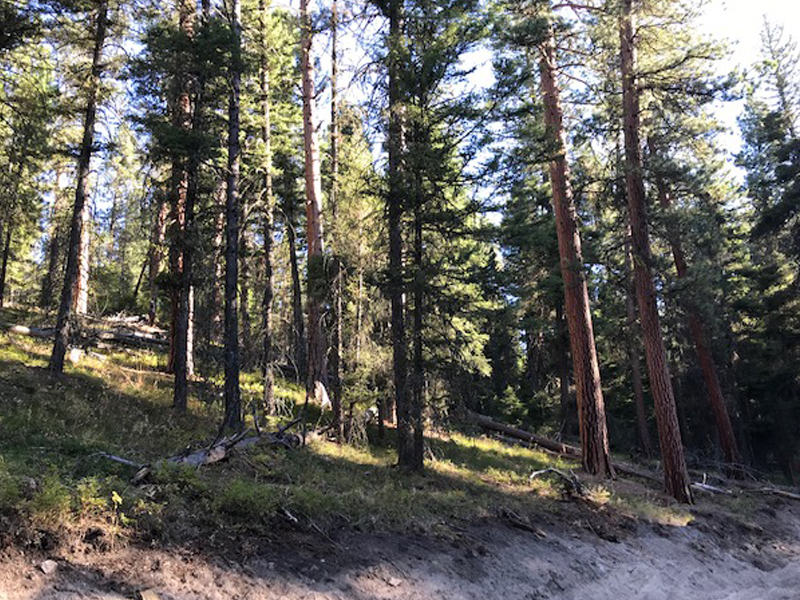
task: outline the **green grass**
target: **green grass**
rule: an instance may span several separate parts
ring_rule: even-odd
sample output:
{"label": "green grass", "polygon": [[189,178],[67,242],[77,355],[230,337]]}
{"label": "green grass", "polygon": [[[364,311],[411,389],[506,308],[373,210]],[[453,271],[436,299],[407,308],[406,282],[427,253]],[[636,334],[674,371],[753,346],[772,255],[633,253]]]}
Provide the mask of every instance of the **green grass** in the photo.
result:
{"label": "green grass", "polygon": [[[453,521],[496,515],[505,508],[522,515],[554,510],[561,495],[558,483],[545,479],[528,480],[531,471],[551,466],[576,469],[576,465],[522,446],[509,446],[492,439],[455,433],[431,434],[427,441],[430,451],[424,475],[397,471],[391,436],[379,443],[375,431],[370,431],[371,444],[363,449],[317,439],[297,450],[258,445],[226,462],[202,468],[172,467],[158,469],[145,485],[130,485],[131,469],[97,456],[98,451],[114,454],[142,463],[151,463],[191,446],[197,448],[214,437],[222,414],[215,382],[195,383],[187,414],[177,416],[171,409],[172,379],[161,371],[165,356],[143,351],[115,351],[102,360],[88,355],[77,365],[68,365],[64,377],[54,378],[45,370],[50,344],[24,336],[0,333],[0,513],[16,517],[15,522],[53,529],[101,527],[113,537],[136,537],[167,542],[206,537],[212,532],[248,533],[269,538],[281,525],[371,530],[426,531],[444,529]],[[597,506],[608,504],[633,513],[668,519],[648,502],[629,501],[599,486],[593,493]],[[276,394],[295,412],[305,398],[301,386],[279,379]],[[259,375],[246,373],[241,377],[244,404],[261,396]],[[309,422],[316,423],[319,412],[309,411]]]}

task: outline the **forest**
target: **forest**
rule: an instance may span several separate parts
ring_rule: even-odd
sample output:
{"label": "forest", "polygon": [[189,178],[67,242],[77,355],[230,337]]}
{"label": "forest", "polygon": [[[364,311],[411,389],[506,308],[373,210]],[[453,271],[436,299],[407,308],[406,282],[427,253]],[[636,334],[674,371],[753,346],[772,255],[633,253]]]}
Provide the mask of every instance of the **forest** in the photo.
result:
{"label": "forest", "polygon": [[[476,504],[468,519],[497,504],[496,494],[545,485],[605,505],[634,492],[616,487],[632,476],[659,497],[658,510],[692,511],[691,505],[755,486],[791,504],[800,478],[800,50],[788,27],[765,18],[760,24],[760,50],[747,65],[731,66],[731,41],[714,37],[702,23],[706,2],[682,0],[261,0],[0,0],[0,511],[0,547],[32,526],[41,544],[44,514],[60,525],[93,516],[121,536],[177,540],[170,526],[200,505],[196,536],[235,523],[240,536],[255,513],[270,513],[336,546],[329,515],[360,523],[383,518],[401,528],[411,513],[452,514],[458,493]],[[500,510],[517,527],[537,528],[520,507]],[[286,479],[293,491],[257,486]],[[381,470],[374,480],[354,464]]]}

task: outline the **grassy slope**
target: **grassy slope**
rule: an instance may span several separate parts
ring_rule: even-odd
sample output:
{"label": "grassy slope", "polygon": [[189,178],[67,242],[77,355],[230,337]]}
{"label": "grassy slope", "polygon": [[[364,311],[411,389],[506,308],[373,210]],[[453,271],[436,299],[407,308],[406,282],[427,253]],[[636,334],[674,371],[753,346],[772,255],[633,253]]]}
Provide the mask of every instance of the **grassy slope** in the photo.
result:
{"label": "grassy slope", "polygon": [[[171,455],[190,445],[196,447],[212,438],[221,417],[219,397],[213,386],[196,386],[188,415],[177,417],[171,410],[171,378],[158,370],[164,358],[142,351],[115,352],[102,359],[89,355],[60,378],[52,378],[45,369],[50,345],[24,336],[0,333],[0,542],[42,543],[42,537],[102,529],[104,539],[133,538],[173,543],[246,533],[265,540],[296,519],[321,530],[343,527],[365,530],[444,531],[458,521],[510,511],[521,516],[553,511],[559,506],[559,486],[540,479],[528,482],[530,471],[548,466],[574,466],[532,449],[507,446],[490,439],[454,433],[434,435],[428,440],[432,456],[425,475],[404,474],[394,469],[392,448],[374,443],[365,448],[341,447],[321,439],[295,451],[260,446],[223,464],[200,468],[161,469],[147,485],[130,486],[130,469],[94,455],[103,451],[145,463]],[[675,524],[685,523],[689,514],[668,506],[660,494],[614,493],[613,486],[594,484],[592,497],[596,510],[612,507]],[[302,389],[279,380],[278,393],[289,406],[301,402]],[[256,376],[245,377],[244,396],[259,394]]]}

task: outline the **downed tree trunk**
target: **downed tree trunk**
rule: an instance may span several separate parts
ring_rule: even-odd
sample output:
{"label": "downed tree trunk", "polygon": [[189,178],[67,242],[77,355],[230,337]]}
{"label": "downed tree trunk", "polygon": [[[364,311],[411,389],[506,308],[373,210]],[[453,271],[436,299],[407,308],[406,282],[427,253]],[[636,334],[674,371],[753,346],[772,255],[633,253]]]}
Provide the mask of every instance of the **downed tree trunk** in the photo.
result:
{"label": "downed tree trunk", "polygon": [[577,447],[551,440],[511,426],[494,420],[488,417],[473,412],[469,412],[469,417],[482,428],[504,434],[517,439],[532,443],[543,448],[557,453],[581,458],[581,450]]}
{"label": "downed tree trunk", "polygon": [[52,338],[55,333],[55,328],[43,328],[29,327],[18,325],[11,325],[6,327],[6,332],[30,336],[40,338]]}
{"label": "downed tree trunk", "polygon": [[783,498],[800,501],[800,495],[794,493],[779,489],[770,487],[766,487],[754,491],[766,494],[776,495]]}
{"label": "downed tree trunk", "polygon": [[[548,439],[494,420],[485,416],[470,411],[469,415],[473,421],[485,429],[503,434],[513,439],[507,441],[532,443],[544,449],[558,454],[576,458],[581,457],[581,451],[579,447],[561,443]],[[616,471],[657,483],[662,484],[663,480],[654,473],[624,462],[614,461],[613,466]],[[702,484],[692,484],[698,489],[711,493],[727,493],[720,488],[713,488],[704,483]],[[541,473],[550,472],[550,470],[546,470]]]}
{"label": "downed tree trunk", "polygon": [[166,348],[170,345],[168,340],[137,333],[124,333],[109,331],[101,331],[94,334],[89,334],[90,339],[94,339],[109,343],[113,343],[140,348],[148,348],[153,347],[162,348]]}
{"label": "downed tree trunk", "polygon": [[[140,348],[166,348],[169,344],[168,340],[162,339],[148,334],[132,333],[104,330],[99,331],[93,330],[84,330],[73,333],[78,345],[93,346],[99,343],[115,344]],[[52,328],[41,328],[18,325],[10,325],[5,328],[7,332],[45,339],[53,337],[56,330]]]}

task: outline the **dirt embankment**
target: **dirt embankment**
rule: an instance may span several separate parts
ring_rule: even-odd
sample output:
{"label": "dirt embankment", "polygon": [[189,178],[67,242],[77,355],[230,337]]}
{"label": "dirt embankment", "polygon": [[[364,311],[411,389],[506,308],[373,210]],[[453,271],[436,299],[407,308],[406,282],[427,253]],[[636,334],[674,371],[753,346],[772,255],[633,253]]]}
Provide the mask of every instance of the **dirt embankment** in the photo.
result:
{"label": "dirt embankment", "polygon": [[42,557],[10,553],[0,564],[0,600],[111,599],[136,598],[141,591],[151,589],[161,600],[300,599],[412,600],[434,598],[448,600],[499,598],[503,600],[567,599],[618,600],[624,599],[787,600],[800,598],[800,503],[770,498],[743,518],[723,517],[713,508],[700,508],[693,523],[680,527],[645,524],[628,519],[589,519],[587,514],[574,510],[565,515],[532,517],[530,532],[514,526],[506,520],[493,519],[449,529],[447,535],[338,533],[330,539],[308,533],[292,537],[292,543],[270,543],[259,549],[248,548],[246,539],[236,560],[178,548],[145,548],[133,546],[103,551],[72,548],[51,557],[58,565],[49,575],[42,572]]}

